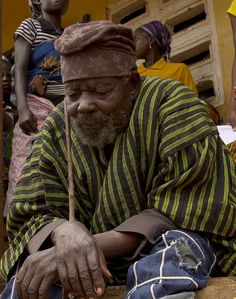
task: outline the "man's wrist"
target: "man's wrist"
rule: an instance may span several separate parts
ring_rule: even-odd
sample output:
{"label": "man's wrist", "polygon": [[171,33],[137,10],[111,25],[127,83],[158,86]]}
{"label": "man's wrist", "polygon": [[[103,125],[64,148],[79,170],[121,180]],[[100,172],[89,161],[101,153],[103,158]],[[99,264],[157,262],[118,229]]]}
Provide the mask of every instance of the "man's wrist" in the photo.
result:
{"label": "man's wrist", "polygon": [[63,219],[59,219],[55,221],[50,223],[49,223],[40,229],[32,238],[29,242],[28,245],[28,250],[30,254],[31,254],[38,251],[47,239],[50,238],[52,241],[51,236],[51,234],[55,229],[57,227],[64,223],[64,222],[68,220]]}
{"label": "man's wrist", "polygon": [[58,235],[61,228],[61,225],[65,223],[66,222],[63,223],[60,225],[56,227],[55,228],[51,233],[51,240],[54,245],[55,245],[58,238]]}
{"label": "man's wrist", "polygon": [[122,232],[112,230],[110,231],[99,234],[94,235],[95,238],[99,246],[103,251],[105,257],[108,259],[116,257],[126,256],[131,254],[136,250],[140,243],[143,238],[144,237],[140,234],[136,233]]}

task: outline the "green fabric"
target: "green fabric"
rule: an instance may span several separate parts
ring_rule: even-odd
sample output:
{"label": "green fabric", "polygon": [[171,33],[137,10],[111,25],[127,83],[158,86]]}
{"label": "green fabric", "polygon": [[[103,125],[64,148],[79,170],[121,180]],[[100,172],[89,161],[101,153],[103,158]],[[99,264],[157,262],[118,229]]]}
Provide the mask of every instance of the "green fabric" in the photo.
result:
{"label": "green fabric", "polygon": [[[236,198],[236,167],[226,147],[220,140],[217,130],[204,107],[189,89],[176,81],[147,77],[144,81],[138,98],[135,104],[127,130],[118,136],[110,162],[106,161],[104,151],[99,151],[80,144],[72,131],[72,156],[74,171],[75,194],[77,199],[76,208],[76,218],[90,228],[93,233],[97,233],[112,229],[128,218],[147,208],[155,208],[171,219],[178,227],[203,233],[208,236],[216,252],[221,269],[227,274],[235,274],[236,248],[235,240]],[[5,278],[24,250],[31,237],[44,225],[59,218],[68,218],[67,173],[66,152],[64,126],[63,105],[59,105],[49,116],[33,147],[33,151],[26,164],[15,194],[13,206],[10,212],[7,224],[11,245],[1,260],[1,274]]]}

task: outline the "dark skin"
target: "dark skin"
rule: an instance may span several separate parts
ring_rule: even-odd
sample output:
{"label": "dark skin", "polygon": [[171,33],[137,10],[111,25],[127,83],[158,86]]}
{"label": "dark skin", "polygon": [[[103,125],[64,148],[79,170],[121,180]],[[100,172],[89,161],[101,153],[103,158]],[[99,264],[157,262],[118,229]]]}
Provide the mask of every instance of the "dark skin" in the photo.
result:
{"label": "dark skin", "polygon": [[3,95],[4,99],[8,99],[10,96],[12,89],[11,85],[12,77],[10,71],[11,73],[11,64],[8,62],[4,60],[2,60],[2,81]]}
{"label": "dark skin", "polygon": [[229,16],[230,16],[231,25],[233,33],[234,48],[235,52],[234,57],[232,68],[232,91],[230,103],[229,110],[227,114],[226,118],[232,126],[233,130],[236,131],[236,17],[230,14]]}
{"label": "dark skin", "polygon": [[[32,133],[37,133],[37,120],[27,105],[26,99],[27,87],[27,75],[29,64],[31,46],[26,40],[19,36],[15,41],[15,89],[17,101],[17,108],[19,116],[19,124],[24,133],[28,135]],[[67,11],[68,5],[69,0],[41,0],[42,14],[43,18],[47,20],[54,28],[58,33],[61,33],[61,19],[63,14]]]}
{"label": "dark skin", "polygon": [[145,67],[149,67],[162,58],[161,52],[160,48],[151,35],[150,35],[145,31],[141,28],[138,28],[134,33],[135,42],[136,46],[136,53],[137,59],[143,59],[145,60],[144,65]]}
{"label": "dark skin", "polygon": [[14,126],[13,119],[7,112],[3,110],[3,131],[6,132],[12,130]]}
{"label": "dark skin", "polygon": [[[4,60],[2,60],[2,82],[3,94],[3,98],[4,102],[8,102],[10,97],[11,89],[12,91],[11,84],[11,72],[10,74],[11,68],[11,64]],[[3,131],[5,132],[13,129],[13,119],[8,112],[7,112],[3,110]]]}
{"label": "dark skin", "polygon": [[[103,294],[105,287],[105,280],[111,276],[105,261],[116,257],[129,256],[136,250],[140,243],[142,236],[136,233],[122,233],[113,230],[98,234],[92,235],[86,227],[81,223],[77,221],[68,222],[67,221],[55,229],[51,235],[51,238],[54,245],[51,249],[46,250],[30,255],[24,263],[17,276],[17,292],[19,297],[26,299],[46,298],[51,284],[59,279],[68,292],[76,292],[80,298],[95,298]],[[68,105],[68,112],[71,117],[78,117],[82,114],[90,115],[92,118],[113,113],[118,119],[120,110],[131,109],[131,100],[136,96],[139,89],[139,74],[133,73],[129,77],[121,78],[102,78],[77,80],[65,83],[66,100]]]}

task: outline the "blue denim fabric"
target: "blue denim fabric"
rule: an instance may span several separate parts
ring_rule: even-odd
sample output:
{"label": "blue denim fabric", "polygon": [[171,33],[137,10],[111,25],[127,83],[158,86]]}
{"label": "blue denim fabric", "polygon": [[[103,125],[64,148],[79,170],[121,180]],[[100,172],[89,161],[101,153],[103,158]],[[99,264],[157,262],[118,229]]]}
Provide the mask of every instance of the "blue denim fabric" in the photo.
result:
{"label": "blue denim fabric", "polygon": [[[18,299],[18,297],[16,293],[15,280],[16,276],[13,276],[4,289],[3,292],[0,297],[2,299]],[[48,299],[63,299],[64,292],[63,288],[59,285],[58,284],[54,284],[49,292],[49,294]]]}
{"label": "blue denim fabric", "polygon": [[129,268],[127,279],[127,292],[125,298],[128,299],[139,299],[146,298],[159,299],[168,295],[181,293],[182,292],[190,292],[207,285],[209,275],[215,265],[216,259],[212,249],[207,240],[195,233],[182,230],[172,230],[158,237],[155,244],[147,255],[136,262]]}
{"label": "blue denim fabric", "polygon": [[195,293],[193,292],[181,292],[183,293],[168,295],[167,296],[160,298],[163,299],[194,299],[195,297]]}

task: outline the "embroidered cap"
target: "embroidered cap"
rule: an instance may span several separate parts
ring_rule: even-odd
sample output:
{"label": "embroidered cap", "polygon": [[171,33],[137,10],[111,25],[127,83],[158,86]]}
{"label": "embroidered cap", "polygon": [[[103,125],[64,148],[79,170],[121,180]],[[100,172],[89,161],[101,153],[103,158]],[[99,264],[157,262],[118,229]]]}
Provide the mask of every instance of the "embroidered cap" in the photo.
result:
{"label": "embroidered cap", "polygon": [[109,21],[92,21],[94,22],[75,24],[66,28],[60,38],[55,41],[55,47],[61,56],[61,69],[63,82],[72,81],[72,80],[90,78],[109,77],[126,76],[136,69],[136,64],[135,47],[132,30],[122,25],[116,25]]}

